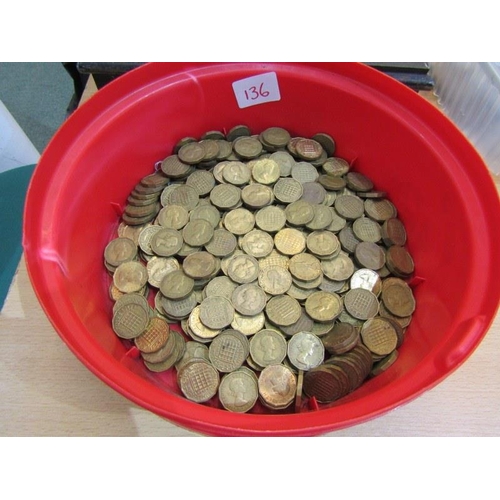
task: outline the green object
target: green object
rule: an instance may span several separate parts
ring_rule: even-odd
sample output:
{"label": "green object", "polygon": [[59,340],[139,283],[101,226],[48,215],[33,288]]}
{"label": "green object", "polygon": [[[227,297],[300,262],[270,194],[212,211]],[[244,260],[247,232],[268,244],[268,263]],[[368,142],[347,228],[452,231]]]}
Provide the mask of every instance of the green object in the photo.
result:
{"label": "green object", "polygon": [[17,168],[4,172],[0,174],[0,291],[0,310],[3,308],[4,302],[21,257],[22,253],[22,233],[24,204],[27,190],[35,165],[28,165]]}

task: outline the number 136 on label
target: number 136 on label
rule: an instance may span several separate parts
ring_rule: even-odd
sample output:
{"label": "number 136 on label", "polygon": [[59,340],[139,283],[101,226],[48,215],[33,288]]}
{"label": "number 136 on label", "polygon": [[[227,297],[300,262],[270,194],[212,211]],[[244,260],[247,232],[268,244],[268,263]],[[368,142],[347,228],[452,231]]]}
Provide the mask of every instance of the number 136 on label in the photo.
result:
{"label": "number 136 on label", "polygon": [[276,72],[269,72],[233,82],[233,89],[239,108],[244,108],[268,102],[279,101],[281,97]]}

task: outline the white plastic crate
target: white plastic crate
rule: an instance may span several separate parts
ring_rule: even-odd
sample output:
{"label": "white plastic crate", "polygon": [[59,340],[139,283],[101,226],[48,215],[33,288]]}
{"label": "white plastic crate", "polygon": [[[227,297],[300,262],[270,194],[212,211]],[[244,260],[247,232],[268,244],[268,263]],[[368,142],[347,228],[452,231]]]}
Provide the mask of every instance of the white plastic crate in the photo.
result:
{"label": "white plastic crate", "polygon": [[435,84],[434,91],[444,112],[462,131],[476,148],[492,172],[496,174],[500,174],[500,63],[474,62],[430,62],[430,72]]}

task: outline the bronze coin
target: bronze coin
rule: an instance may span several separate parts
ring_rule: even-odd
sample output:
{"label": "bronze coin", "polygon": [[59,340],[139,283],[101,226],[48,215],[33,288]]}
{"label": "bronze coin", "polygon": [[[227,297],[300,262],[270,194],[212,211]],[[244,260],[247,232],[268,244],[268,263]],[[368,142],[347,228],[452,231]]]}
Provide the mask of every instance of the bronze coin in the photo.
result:
{"label": "bronze coin", "polygon": [[406,244],[407,236],[405,227],[399,219],[395,218],[391,218],[384,222],[381,228],[381,235],[384,242],[386,246],[396,245],[403,246]]}
{"label": "bronze coin", "polygon": [[348,377],[341,367],[330,365],[321,365],[308,371],[304,374],[303,389],[304,393],[309,397],[314,397],[320,403],[330,403],[346,395],[350,386]]}
{"label": "bronze coin", "polygon": [[385,318],[380,317],[376,317],[366,321],[361,329],[360,335],[364,345],[374,354],[381,356],[385,356],[391,353],[396,347],[398,343],[398,338],[396,330],[390,321]]}
{"label": "bronze coin", "polygon": [[401,278],[408,278],[414,273],[414,262],[409,252],[403,246],[393,245],[388,248],[386,256],[388,269],[395,275]]}
{"label": "bronze coin", "polygon": [[356,192],[366,192],[372,190],[374,186],[372,181],[364,175],[358,172],[351,172],[346,173],[346,180],[348,188]]}
{"label": "bronze coin", "polygon": [[342,354],[350,350],[358,343],[359,337],[358,329],[352,325],[347,323],[337,323],[322,339],[325,348],[330,354],[335,355]]}

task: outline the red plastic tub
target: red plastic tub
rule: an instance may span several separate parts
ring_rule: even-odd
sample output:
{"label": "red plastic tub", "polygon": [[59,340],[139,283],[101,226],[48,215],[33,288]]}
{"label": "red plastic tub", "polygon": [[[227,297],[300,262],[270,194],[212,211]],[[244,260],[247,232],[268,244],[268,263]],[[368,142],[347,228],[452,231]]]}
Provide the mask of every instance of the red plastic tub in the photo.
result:
{"label": "red plastic tub", "polygon": [[[78,358],[102,380],[129,399],[164,418],[201,433],[220,435],[315,435],[357,424],[382,414],[413,399],[438,383],[464,362],[486,334],[499,304],[500,284],[493,265],[500,254],[500,240],[494,235],[500,225],[500,206],[497,192],[482,160],[461,133],[437,109],[402,84],[362,64],[186,64],[147,64],[112,82],[76,111],[58,131],[37,165],[29,190],[25,207],[24,247],[29,274],[39,301],[58,333]],[[408,246],[416,265],[415,295],[418,305],[397,361],[391,368],[344,399],[319,410],[293,414],[238,414],[191,402],[181,396],[173,373],[160,375],[149,372],[139,360],[127,356],[127,349],[110,327],[112,303],[108,296],[108,277],[103,266],[103,250],[119,223],[119,210],[136,181],[152,171],[154,163],[168,155],[181,136],[199,136],[209,130],[227,130],[244,122],[256,133],[270,126],[283,126],[296,136],[327,132],[337,140],[337,155],[353,162],[354,168],[372,178],[377,188],[388,192],[408,230]],[[275,73],[280,100],[239,108],[232,83],[264,73]]]}

